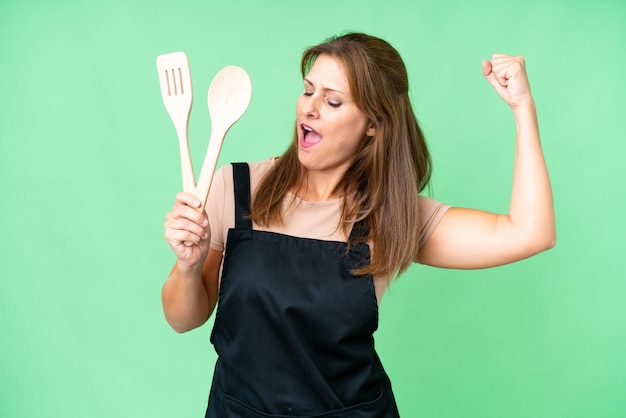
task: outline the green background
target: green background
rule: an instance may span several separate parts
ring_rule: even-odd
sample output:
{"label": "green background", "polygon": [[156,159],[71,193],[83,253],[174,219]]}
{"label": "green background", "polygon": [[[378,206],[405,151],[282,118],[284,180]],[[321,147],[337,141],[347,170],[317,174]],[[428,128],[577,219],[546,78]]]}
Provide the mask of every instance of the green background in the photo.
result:
{"label": "green background", "polygon": [[251,74],[254,95],[247,113],[228,134],[219,163],[260,160],[282,153],[291,138],[295,100],[300,92],[299,57],[304,48],[345,30],[361,30],[387,39],[401,52],[409,69],[414,106],[432,150],[435,169],[432,196],[453,205],[506,212],[510,188],[515,129],[510,112],[481,75],[481,61],[494,52],[524,55],[538,107],[544,148],[553,180],[559,241],[553,250],[517,264],[481,271],[449,271],[416,265],[392,287],[383,300],[376,345],[392,379],[402,417],[626,417],[626,286],[624,270],[624,133],[626,46],[626,7],[622,1],[400,1],[380,0],[296,2],[111,0],[106,2],[84,1],[2,0],[0,7],[0,275],[0,417],[200,417],[204,412],[215,356],[208,340],[211,324],[181,336],[169,329],[161,313],[160,288],[175,258],[162,237],[164,216],[181,186],[176,134],[161,99],[155,61],[157,55],[181,50],[188,53],[196,96],[190,122],[190,139],[196,172],[201,164],[211,128],[205,96],[212,77],[225,65],[241,65]]}

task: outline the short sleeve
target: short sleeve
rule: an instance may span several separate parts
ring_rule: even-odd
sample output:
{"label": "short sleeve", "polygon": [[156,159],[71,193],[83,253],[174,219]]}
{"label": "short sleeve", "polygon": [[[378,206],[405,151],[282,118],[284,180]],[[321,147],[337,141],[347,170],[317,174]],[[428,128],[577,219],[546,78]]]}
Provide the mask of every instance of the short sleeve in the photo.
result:
{"label": "short sleeve", "polygon": [[434,199],[423,196],[419,196],[418,205],[420,228],[420,238],[419,247],[421,248],[432,234],[440,221],[450,207],[447,205]]}
{"label": "short sleeve", "polygon": [[[211,235],[210,248],[219,251],[223,251],[229,226],[228,221],[232,216],[232,212],[234,204],[234,198],[232,184],[232,167],[229,163],[217,170],[213,178],[205,210],[206,210],[211,231]],[[225,220],[225,214],[231,214],[231,216],[226,216]]]}

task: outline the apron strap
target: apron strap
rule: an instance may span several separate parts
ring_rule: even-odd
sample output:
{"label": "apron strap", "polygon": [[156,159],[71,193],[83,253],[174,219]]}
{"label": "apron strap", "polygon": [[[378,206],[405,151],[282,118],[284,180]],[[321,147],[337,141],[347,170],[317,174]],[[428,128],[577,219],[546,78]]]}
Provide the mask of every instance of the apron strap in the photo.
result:
{"label": "apron strap", "polygon": [[247,163],[232,163],[233,169],[234,190],[235,196],[235,228],[237,229],[252,230],[252,222],[249,217],[251,196],[249,167]]}

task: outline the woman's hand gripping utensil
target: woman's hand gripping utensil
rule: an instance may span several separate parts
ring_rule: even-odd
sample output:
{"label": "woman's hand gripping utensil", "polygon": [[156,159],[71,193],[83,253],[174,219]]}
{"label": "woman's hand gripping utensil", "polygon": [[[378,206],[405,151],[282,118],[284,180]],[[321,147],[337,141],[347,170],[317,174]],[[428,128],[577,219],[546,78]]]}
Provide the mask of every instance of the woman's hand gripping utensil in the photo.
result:
{"label": "woman's hand gripping utensil", "polygon": [[157,56],[157,65],[162,96],[166,108],[175,126],[178,135],[182,173],[183,191],[194,194],[196,188],[195,179],[188,144],[188,121],[193,99],[190,70],[185,52],[176,52]]}

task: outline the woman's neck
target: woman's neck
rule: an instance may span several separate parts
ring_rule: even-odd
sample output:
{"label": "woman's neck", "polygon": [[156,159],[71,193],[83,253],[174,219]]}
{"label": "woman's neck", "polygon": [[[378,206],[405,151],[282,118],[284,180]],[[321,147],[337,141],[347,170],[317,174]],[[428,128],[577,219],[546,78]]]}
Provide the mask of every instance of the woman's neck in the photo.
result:
{"label": "woman's neck", "polygon": [[317,172],[305,170],[301,183],[293,187],[292,193],[305,201],[314,202],[324,201],[343,197],[344,191],[340,186],[341,182],[344,177],[345,173],[341,172]]}

